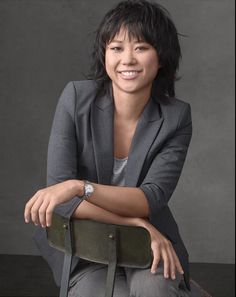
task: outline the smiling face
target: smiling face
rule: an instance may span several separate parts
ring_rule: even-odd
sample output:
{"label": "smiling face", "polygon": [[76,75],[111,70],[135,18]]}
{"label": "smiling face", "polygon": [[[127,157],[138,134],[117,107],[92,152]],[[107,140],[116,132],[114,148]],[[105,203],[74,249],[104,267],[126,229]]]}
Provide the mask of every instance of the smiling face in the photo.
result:
{"label": "smiling face", "polygon": [[122,92],[131,93],[144,92],[146,91],[149,97],[151,90],[153,81],[157,75],[158,70],[160,66],[159,65],[158,56],[155,48],[147,42],[133,38],[129,38],[128,32],[123,27],[118,34],[114,38],[106,47],[105,60],[106,71],[112,82],[113,88]]}

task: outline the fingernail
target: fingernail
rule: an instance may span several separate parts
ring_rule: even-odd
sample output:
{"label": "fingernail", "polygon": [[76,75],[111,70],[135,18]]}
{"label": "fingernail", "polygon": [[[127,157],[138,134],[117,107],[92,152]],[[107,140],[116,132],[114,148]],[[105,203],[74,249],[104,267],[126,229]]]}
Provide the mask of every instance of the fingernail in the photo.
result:
{"label": "fingernail", "polygon": [[176,276],[174,275],[172,275],[172,279],[175,280],[176,278]]}

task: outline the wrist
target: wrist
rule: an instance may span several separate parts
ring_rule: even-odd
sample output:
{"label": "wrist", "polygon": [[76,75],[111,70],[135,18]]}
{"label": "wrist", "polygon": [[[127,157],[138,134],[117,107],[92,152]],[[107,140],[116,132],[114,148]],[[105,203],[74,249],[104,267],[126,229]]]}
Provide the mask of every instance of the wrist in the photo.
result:
{"label": "wrist", "polygon": [[147,229],[147,225],[145,219],[141,218],[136,218],[132,219],[134,220],[134,225],[139,227],[143,227],[143,228]]}
{"label": "wrist", "polygon": [[84,192],[84,181],[80,180],[71,180],[69,181],[70,183],[70,187],[73,192],[74,196],[83,196]]}
{"label": "wrist", "polygon": [[141,218],[139,220],[139,226],[144,228],[150,232],[152,228],[152,225],[149,223],[150,222],[145,219]]}

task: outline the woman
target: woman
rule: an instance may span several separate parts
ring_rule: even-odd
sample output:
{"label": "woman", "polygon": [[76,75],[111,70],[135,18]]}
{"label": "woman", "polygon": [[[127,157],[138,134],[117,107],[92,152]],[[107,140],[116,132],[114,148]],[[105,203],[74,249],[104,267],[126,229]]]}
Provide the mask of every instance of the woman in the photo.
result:
{"label": "woman", "polygon": [[[114,296],[118,297],[135,296],[148,297],[189,296],[188,254],[180,237],[176,223],[168,206],[168,202],[178,182],[186,156],[192,133],[190,105],[174,98],[176,73],[181,55],[177,31],[166,10],[158,4],[140,0],[122,1],[106,14],[97,32],[94,48],[93,80],[68,83],[60,98],[55,115],[49,143],[48,156],[48,170],[47,175],[48,187],[39,191],[30,199],[25,208],[25,222],[32,221],[43,228],[38,228],[36,238],[39,247],[52,268],[56,282],[60,285],[61,269],[63,254],[48,246],[44,227],[50,226],[53,210],[68,218],[88,219],[117,224],[141,226],[150,232],[153,257],[152,269],[119,269],[117,273]],[[87,262],[74,258],[69,296],[92,297],[104,296],[106,273],[106,266]]]}

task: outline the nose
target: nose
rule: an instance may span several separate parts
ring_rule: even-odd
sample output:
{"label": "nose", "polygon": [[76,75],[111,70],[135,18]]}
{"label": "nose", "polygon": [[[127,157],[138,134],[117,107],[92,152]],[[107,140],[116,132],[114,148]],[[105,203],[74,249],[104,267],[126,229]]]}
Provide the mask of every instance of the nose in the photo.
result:
{"label": "nose", "polygon": [[122,59],[122,64],[125,65],[132,65],[136,63],[137,62],[134,54],[132,50],[126,50],[123,52]]}

